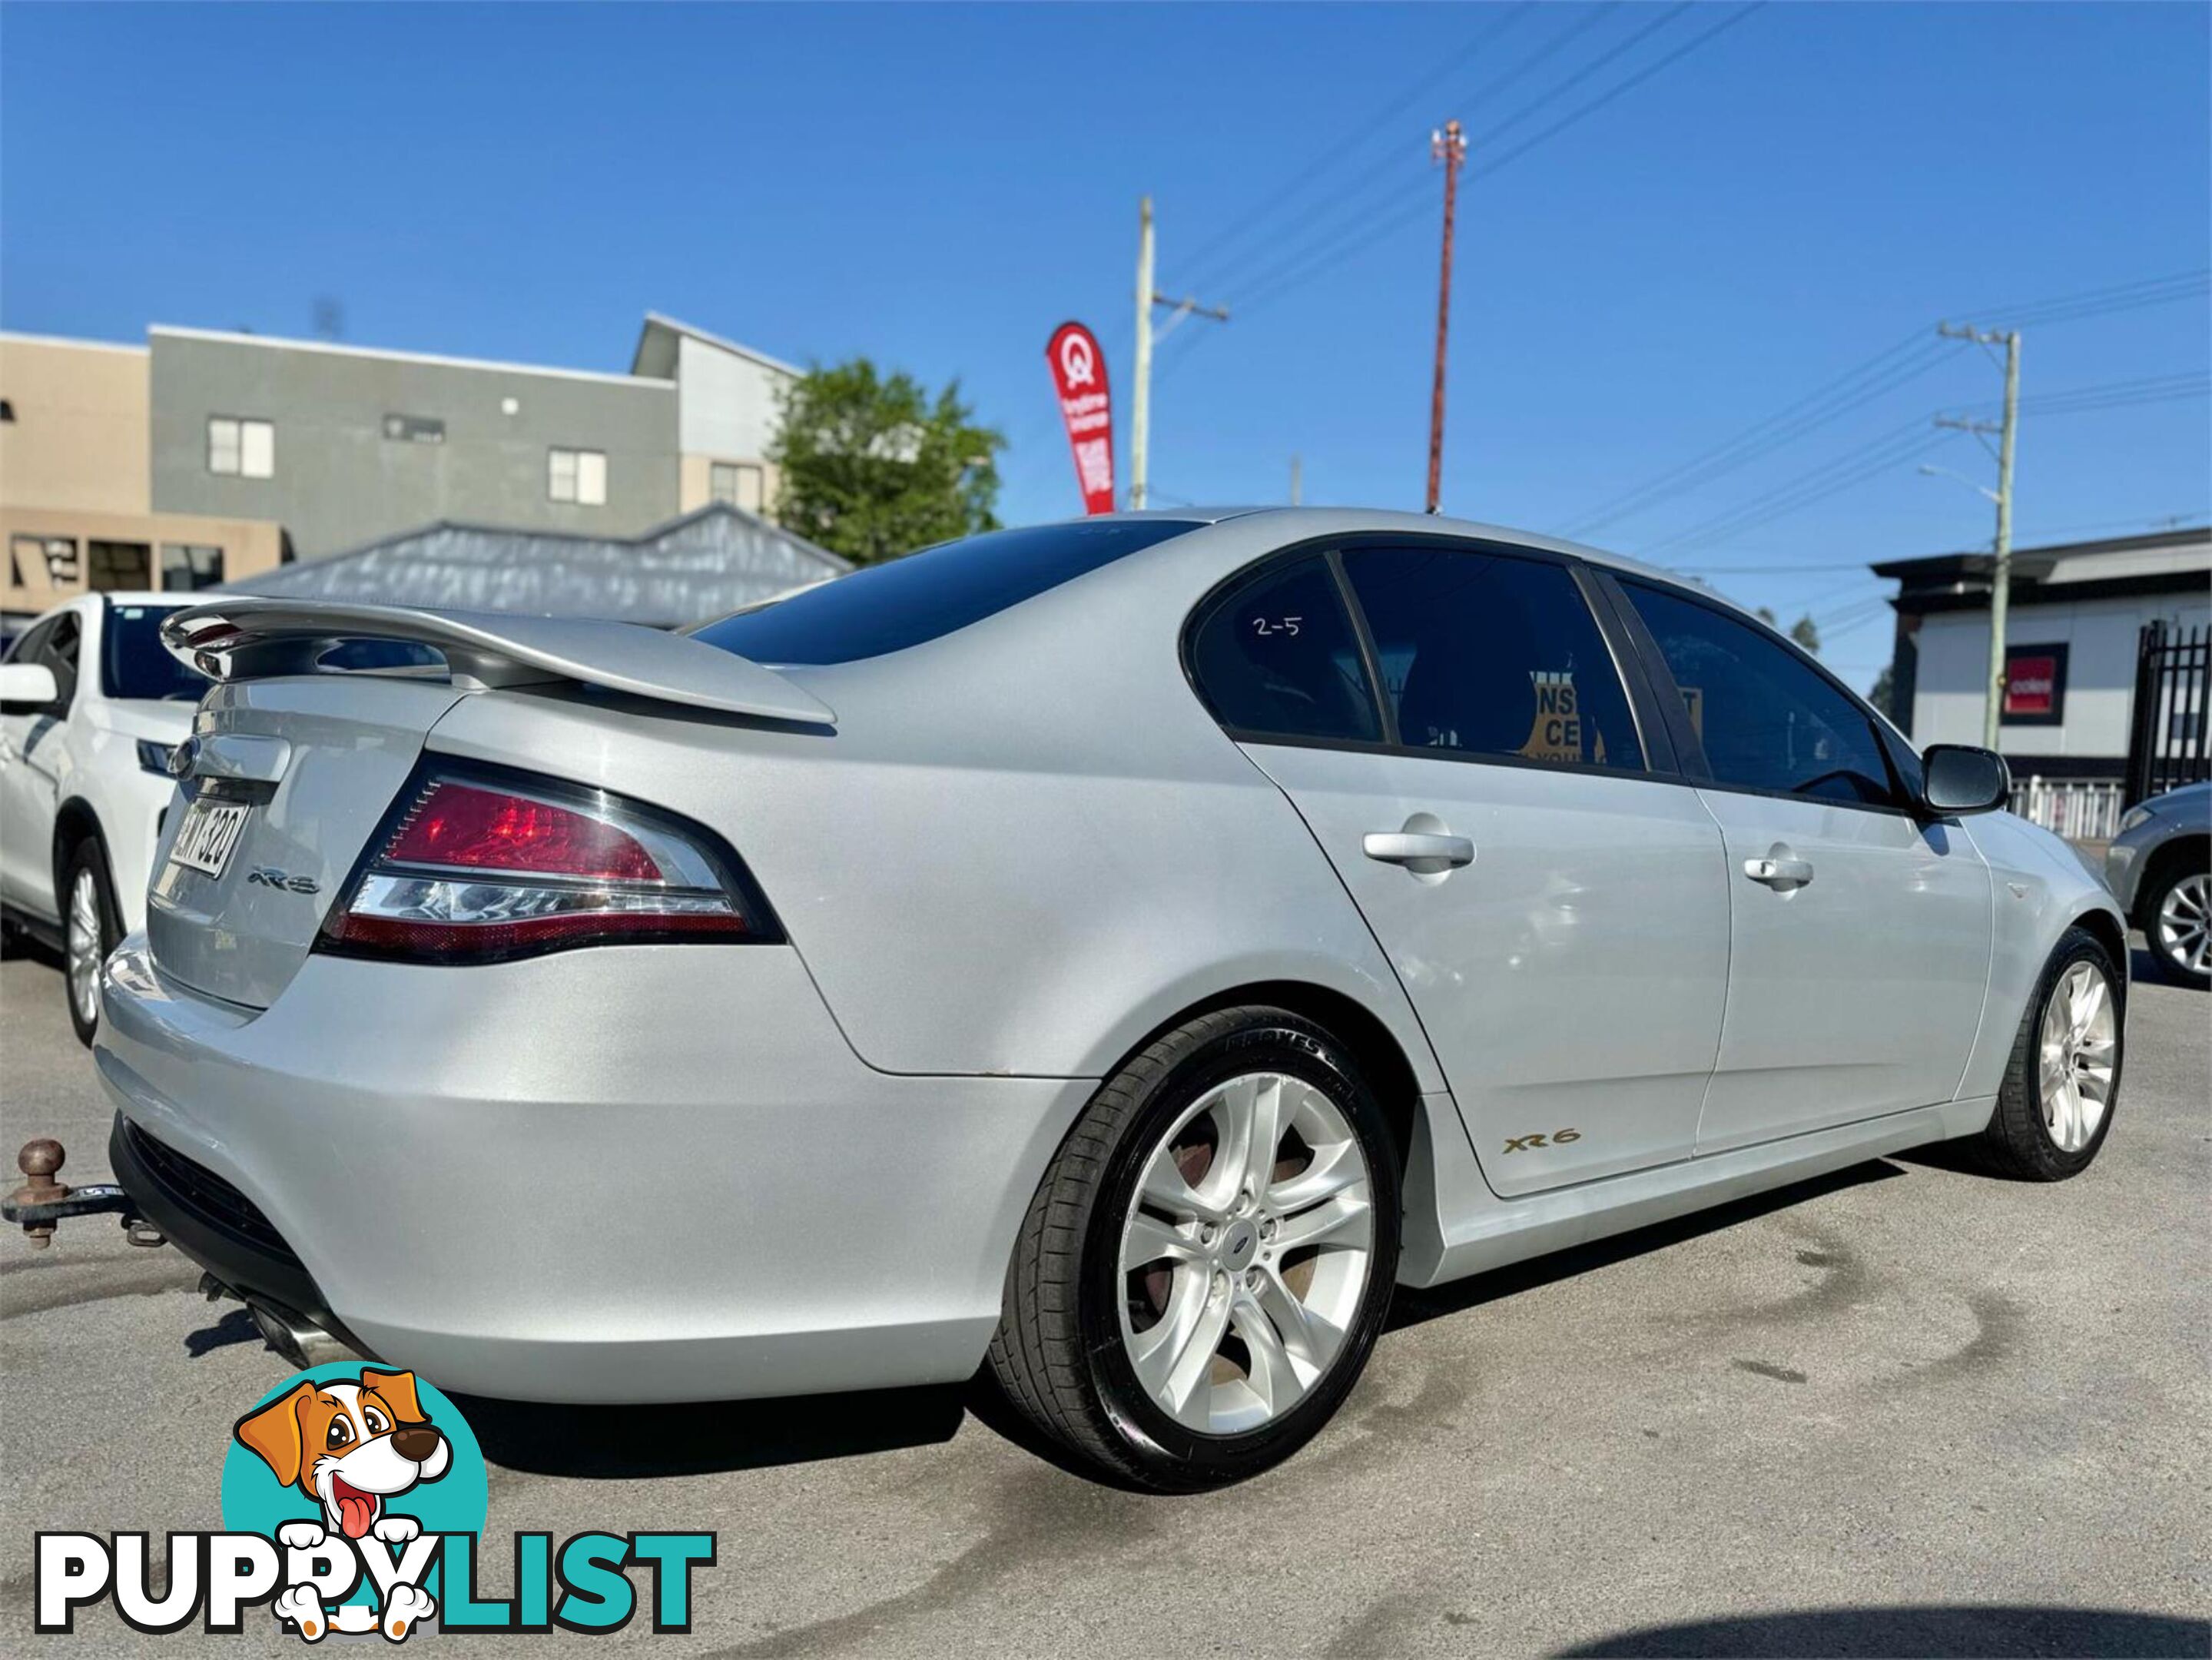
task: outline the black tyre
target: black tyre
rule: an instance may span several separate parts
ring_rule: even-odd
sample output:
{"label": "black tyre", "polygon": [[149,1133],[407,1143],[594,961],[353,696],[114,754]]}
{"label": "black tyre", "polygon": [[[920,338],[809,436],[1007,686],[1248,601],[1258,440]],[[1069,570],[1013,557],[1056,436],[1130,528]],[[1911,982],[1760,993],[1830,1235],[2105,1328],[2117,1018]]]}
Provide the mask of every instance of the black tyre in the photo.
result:
{"label": "black tyre", "polygon": [[1381,1108],[1341,1045],[1317,1025],[1281,1010],[1255,1006],[1211,1013],[1163,1036],[1101,1088],[1057,1152],[1023,1222],[989,1363],[1006,1397],[1046,1434],[1111,1476],[1157,1490],[1188,1493],[1246,1479],[1286,1458],[1328,1422],[1361,1372],[1387,1315],[1399,1251],[1400,1153]]}
{"label": "black tyre", "polygon": [[98,1022],[98,978],[101,964],[120,939],[121,927],[104,847],[96,836],[87,836],[74,845],[64,864],[58,897],[63,923],[64,988],[73,1028],[81,1043],[91,1045]]}
{"label": "black tyre", "polygon": [[2212,873],[2184,865],[2168,870],[2159,879],[2139,911],[2149,956],[2161,977],[2172,983],[2201,988],[2212,986]]}
{"label": "black tyre", "polygon": [[2104,943],[2078,926],[2063,934],[2044,970],[2017,1033],[1995,1111],[1978,1145],[1981,1161],[1994,1172],[2024,1180],[2057,1181],[2077,1175],[2094,1160],[2109,1132],[2121,1077],[2124,1054],[2125,980]]}

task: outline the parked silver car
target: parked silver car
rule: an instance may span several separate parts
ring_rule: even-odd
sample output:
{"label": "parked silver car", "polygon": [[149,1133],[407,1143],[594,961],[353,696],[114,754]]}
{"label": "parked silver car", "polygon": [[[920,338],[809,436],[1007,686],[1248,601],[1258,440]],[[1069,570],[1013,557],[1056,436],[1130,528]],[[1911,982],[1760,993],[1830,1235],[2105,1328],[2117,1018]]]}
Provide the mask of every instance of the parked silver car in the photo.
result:
{"label": "parked silver car", "polygon": [[2106,879],[2124,913],[2144,934],[2152,960],[2166,978],[2183,984],[2212,987],[2212,783],[2200,783],[2173,790],[2141,803],[2124,815],[2106,856]]}
{"label": "parked silver car", "polygon": [[[577,1402],[725,1398],[962,1379],[987,1364],[1042,1430],[1119,1478],[1169,1489],[1235,1481],[1287,1456],[1335,1412],[1378,1337],[1395,1284],[1431,1286],[1922,1143],[1971,1137],[1996,1168],[2045,1181],[2084,1170],[2108,1133],[2122,1061],[2123,918],[2063,842],[2003,812],[2005,768],[1985,751],[1911,747],[1818,663],[1741,610],[1662,574],[1548,539],[1414,515],[1287,510],[1109,517],[966,539],[674,636],[618,626],[234,598],[179,615],[170,637],[218,683],[204,703],[140,936],[110,959],[96,1055],[118,1110],[112,1166],[149,1218],[276,1323],[319,1327],[465,1391]],[[333,641],[434,648],[446,672],[329,672]]]}

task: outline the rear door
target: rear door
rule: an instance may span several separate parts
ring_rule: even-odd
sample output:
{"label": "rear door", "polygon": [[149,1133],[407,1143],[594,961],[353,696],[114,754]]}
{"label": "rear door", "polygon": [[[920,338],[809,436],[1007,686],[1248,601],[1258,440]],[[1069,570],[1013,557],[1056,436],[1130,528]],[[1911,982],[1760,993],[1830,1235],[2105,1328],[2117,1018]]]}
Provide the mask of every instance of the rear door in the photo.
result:
{"label": "rear door", "polygon": [[[1297,806],[1376,935],[1431,1037],[1492,1187],[1512,1195],[1687,1158],[1718,1038],[1727,974],[1728,905],[1719,836],[1692,790],[1654,771],[1617,663],[1570,565],[1539,556],[1442,539],[1346,546],[1270,567],[1212,601],[1193,632],[1192,674],[1217,714]],[[1358,605],[1347,613],[1334,577],[1339,571]]]}
{"label": "rear door", "polygon": [[1685,751],[1709,775],[1698,790],[1725,838],[1732,913],[1730,976],[1720,1053],[1698,1134],[1698,1152],[1708,1153],[1947,1100],[1954,1096],[1975,1037],[1988,975],[1993,915],[1990,872],[1971,839],[1952,824],[1921,822],[1908,810],[1868,711],[1801,652],[1747,619],[1684,592],[1624,578],[1625,602],[1648,631]]}

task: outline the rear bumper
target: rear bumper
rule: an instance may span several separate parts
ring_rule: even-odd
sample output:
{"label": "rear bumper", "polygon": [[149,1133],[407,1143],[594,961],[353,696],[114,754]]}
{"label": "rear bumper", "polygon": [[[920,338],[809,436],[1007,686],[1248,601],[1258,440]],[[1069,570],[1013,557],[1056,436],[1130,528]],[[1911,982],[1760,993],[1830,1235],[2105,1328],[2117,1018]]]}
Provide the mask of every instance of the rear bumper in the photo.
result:
{"label": "rear bumper", "polygon": [[957,1380],[978,1365],[998,1316],[1003,1277],[1020,1218],[1054,1149],[1094,1086],[1090,1080],[897,1076],[872,1071],[846,1045],[794,952],[768,946],[606,948],[478,968],[441,969],[313,957],[273,1007],[256,1014],[190,994],[160,976],[136,938],[112,957],[104,977],[98,1072],[119,1111],[114,1170],[149,1217],[219,1279],[314,1317],[383,1359],[418,1368],[445,1387],[510,1399],[588,1402],[708,1400]]}

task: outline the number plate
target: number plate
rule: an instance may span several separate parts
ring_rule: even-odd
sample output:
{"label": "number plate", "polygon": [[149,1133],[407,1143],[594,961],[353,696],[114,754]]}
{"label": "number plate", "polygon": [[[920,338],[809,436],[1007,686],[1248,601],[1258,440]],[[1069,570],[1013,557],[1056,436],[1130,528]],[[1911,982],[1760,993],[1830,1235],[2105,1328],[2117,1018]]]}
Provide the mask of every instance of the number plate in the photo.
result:
{"label": "number plate", "polygon": [[220,879],[240,836],[250,809],[247,804],[197,800],[190,805],[170,852],[169,861]]}

